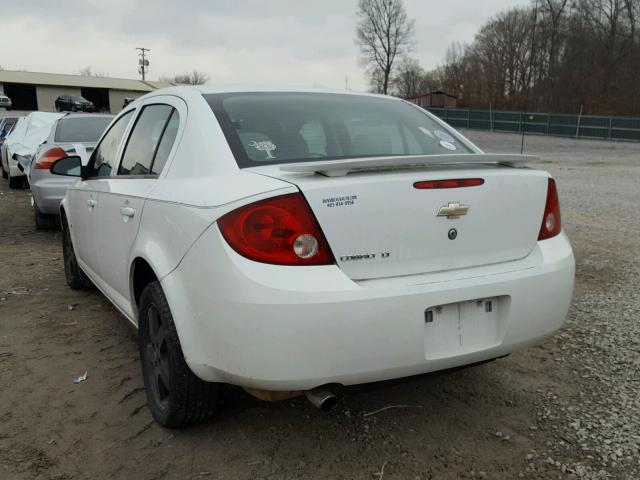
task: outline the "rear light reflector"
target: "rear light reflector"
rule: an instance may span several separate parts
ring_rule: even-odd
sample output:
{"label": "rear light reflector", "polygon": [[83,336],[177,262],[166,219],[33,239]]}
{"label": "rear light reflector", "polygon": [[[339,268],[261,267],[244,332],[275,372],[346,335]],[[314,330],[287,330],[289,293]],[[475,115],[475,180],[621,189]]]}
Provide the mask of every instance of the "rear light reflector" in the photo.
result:
{"label": "rear light reflector", "polygon": [[465,179],[448,179],[442,180],[420,181],[414,183],[414,188],[419,189],[437,189],[460,188],[478,186],[484,184],[484,179],[480,178],[467,178]]}
{"label": "rear light reflector", "polygon": [[258,262],[281,265],[327,265],[336,263],[316,218],[301,193],[295,193],[270,198],[241,207],[226,214],[218,220],[218,225],[223,236],[227,242],[236,252],[245,257]]}
{"label": "rear light reflector", "polygon": [[539,234],[538,240],[544,240],[555,236],[559,234],[561,230],[561,219],[559,201],[555,180],[549,177],[548,181],[548,185],[545,208],[543,216],[541,228]]}
{"label": "rear light reflector", "polygon": [[34,168],[37,169],[44,169],[48,170],[56,160],[68,156],[66,152],[62,148],[54,147],[45,152],[37,161]]}

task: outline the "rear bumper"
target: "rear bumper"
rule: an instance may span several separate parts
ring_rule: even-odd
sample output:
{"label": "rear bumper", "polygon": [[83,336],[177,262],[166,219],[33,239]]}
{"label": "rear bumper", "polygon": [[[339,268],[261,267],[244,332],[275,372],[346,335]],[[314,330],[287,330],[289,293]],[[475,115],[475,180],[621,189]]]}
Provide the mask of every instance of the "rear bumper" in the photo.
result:
{"label": "rear bumper", "polygon": [[[562,326],[570,304],[574,278],[574,256],[565,234],[539,243],[527,258],[514,262],[459,271],[356,283],[345,276],[337,266],[307,267],[282,267],[259,264],[240,257],[226,246],[214,224],[196,243],[175,271],[161,280],[172,311],[187,363],[198,376],[206,380],[230,383],[247,387],[276,390],[302,390],[328,383],[356,384],[397,378],[465,365],[501,356],[536,343]],[[425,310],[432,307],[499,297],[496,319],[489,324],[478,323],[478,337],[489,339],[473,346],[443,348],[436,340],[441,332],[425,322]]]}
{"label": "rear bumper", "polygon": [[72,177],[55,176],[46,171],[39,173],[35,170],[31,170],[30,184],[31,192],[38,207],[42,214],[59,215],[60,204],[68,188],[75,183],[76,178]]}

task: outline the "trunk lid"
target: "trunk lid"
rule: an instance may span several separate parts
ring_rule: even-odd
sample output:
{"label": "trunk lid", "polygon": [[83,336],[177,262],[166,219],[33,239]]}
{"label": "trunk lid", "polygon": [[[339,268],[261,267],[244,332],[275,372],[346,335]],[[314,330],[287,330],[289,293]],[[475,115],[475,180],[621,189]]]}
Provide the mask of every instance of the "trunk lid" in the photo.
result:
{"label": "trunk lid", "polygon": [[[449,165],[396,169],[360,170],[331,177],[319,173],[287,171],[289,167],[268,166],[249,169],[254,172],[287,181],[297,186],[305,196],[325,235],[340,268],[352,279],[361,280],[451,270],[516,260],[527,256],[536,245],[545,206],[548,176],[545,172],[494,165]],[[462,188],[416,189],[414,182],[481,177],[483,185]],[[452,209],[462,214],[457,218],[447,218]]]}

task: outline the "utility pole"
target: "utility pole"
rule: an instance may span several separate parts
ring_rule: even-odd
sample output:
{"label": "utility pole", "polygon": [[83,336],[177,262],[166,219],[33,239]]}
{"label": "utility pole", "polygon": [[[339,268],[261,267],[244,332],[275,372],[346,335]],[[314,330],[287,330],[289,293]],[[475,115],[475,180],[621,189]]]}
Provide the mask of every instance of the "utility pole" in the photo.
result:
{"label": "utility pole", "polygon": [[138,72],[141,74],[143,82],[145,79],[145,75],[148,70],[149,65],[149,61],[146,57],[146,53],[151,50],[143,47],[136,47],[136,50],[139,50],[139,57],[140,55]]}

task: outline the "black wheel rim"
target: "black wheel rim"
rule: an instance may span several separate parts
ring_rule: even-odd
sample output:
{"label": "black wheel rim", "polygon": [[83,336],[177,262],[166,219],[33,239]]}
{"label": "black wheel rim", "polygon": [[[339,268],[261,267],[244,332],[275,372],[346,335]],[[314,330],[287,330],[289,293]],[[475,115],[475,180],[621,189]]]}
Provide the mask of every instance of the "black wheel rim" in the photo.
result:
{"label": "black wheel rim", "polygon": [[156,306],[152,305],[148,308],[146,317],[147,321],[148,336],[146,346],[147,365],[151,389],[154,397],[159,406],[166,408],[169,398],[170,381],[169,362],[169,355],[167,345],[167,329]]}

